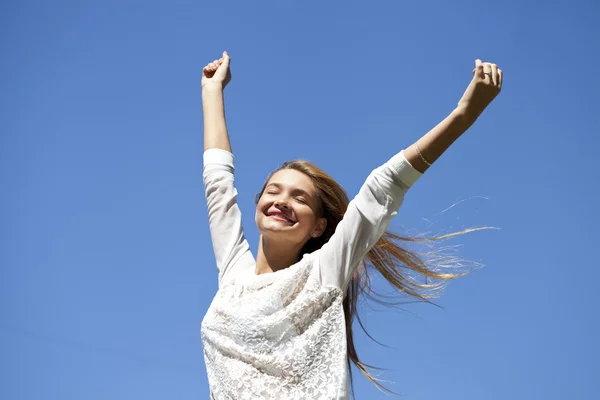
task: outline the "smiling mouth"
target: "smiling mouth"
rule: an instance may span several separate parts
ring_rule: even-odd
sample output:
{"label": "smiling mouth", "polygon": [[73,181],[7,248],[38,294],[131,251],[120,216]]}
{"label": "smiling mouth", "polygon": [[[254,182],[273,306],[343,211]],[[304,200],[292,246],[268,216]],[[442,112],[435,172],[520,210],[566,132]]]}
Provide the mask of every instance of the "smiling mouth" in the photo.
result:
{"label": "smiling mouth", "polygon": [[279,214],[272,214],[267,216],[275,220],[282,222],[290,223],[294,223],[294,221],[290,220]]}

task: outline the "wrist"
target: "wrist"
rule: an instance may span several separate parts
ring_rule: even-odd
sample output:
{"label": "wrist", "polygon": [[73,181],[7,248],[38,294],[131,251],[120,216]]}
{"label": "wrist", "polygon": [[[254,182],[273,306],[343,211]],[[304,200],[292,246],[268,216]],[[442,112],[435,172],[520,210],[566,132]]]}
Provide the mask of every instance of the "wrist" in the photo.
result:
{"label": "wrist", "polygon": [[461,120],[465,122],[466,124],[470,125],[474,123],[481,113],[481,111],[477,110],[473,107],[466,105],[459,104],[453,111],[452,114],[456,118]]}
{"label": "wrist", "polygon": [[208,92],[222,92],[224,88],[225,87],[221,84],[223,83],[213,82],[209,82],[202,85],[202,91],[203,93]]}

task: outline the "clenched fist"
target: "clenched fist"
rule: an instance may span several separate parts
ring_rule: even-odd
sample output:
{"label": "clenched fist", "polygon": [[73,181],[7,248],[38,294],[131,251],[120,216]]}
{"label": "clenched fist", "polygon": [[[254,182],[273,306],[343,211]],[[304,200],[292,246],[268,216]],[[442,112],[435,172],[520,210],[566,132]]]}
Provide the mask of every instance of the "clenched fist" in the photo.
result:
{"label": "clenched fist", "polygon": [[501,69],[495,64],[487,62],[483,63],[478,58],[475,62],[476,65],[473,71],[474,76],[459,102],[458,107],[464,109],[467,114],[476,118],[480,115],[483,111],[494,99],[501,91],[503,80],[503,74]]}
{"label": "clenched fist", "polygon": [[203,88],[208,85],[215,85],[220,87],[224,89],[231,79],[231,75],[229,67],[230,61],[230,57],[225,50],[221,58],[212,62],[208,64],[203,68],[202,75],[202,79],[201,84]]}

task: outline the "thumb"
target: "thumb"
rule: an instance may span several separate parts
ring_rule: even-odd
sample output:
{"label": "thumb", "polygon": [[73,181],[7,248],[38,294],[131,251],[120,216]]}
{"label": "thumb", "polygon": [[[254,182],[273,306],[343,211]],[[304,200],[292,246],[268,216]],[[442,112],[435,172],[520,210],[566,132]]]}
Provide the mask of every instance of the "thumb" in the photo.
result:
{"label": "thumb", "polygon": [[229,68],[230,60],[230,58],[227,52],[225,51],[224,51],[222,56],[223,60],[223,63],[220,65],[222,66],[226,68],[226,69]]}

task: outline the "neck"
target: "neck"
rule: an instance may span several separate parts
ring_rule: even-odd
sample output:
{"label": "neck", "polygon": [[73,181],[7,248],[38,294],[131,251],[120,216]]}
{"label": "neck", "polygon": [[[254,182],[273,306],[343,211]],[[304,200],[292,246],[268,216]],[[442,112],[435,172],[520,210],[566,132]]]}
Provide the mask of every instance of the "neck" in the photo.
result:
{"label": "neck", "polygon": [[255,273],[258,275],[266,273],[271,273],[288,267],[298,262],[300,251],[303,245],[302,243],[298,248],[296,248],[288,243],[277,242],[267,239],[261,234],[257,254]]}

